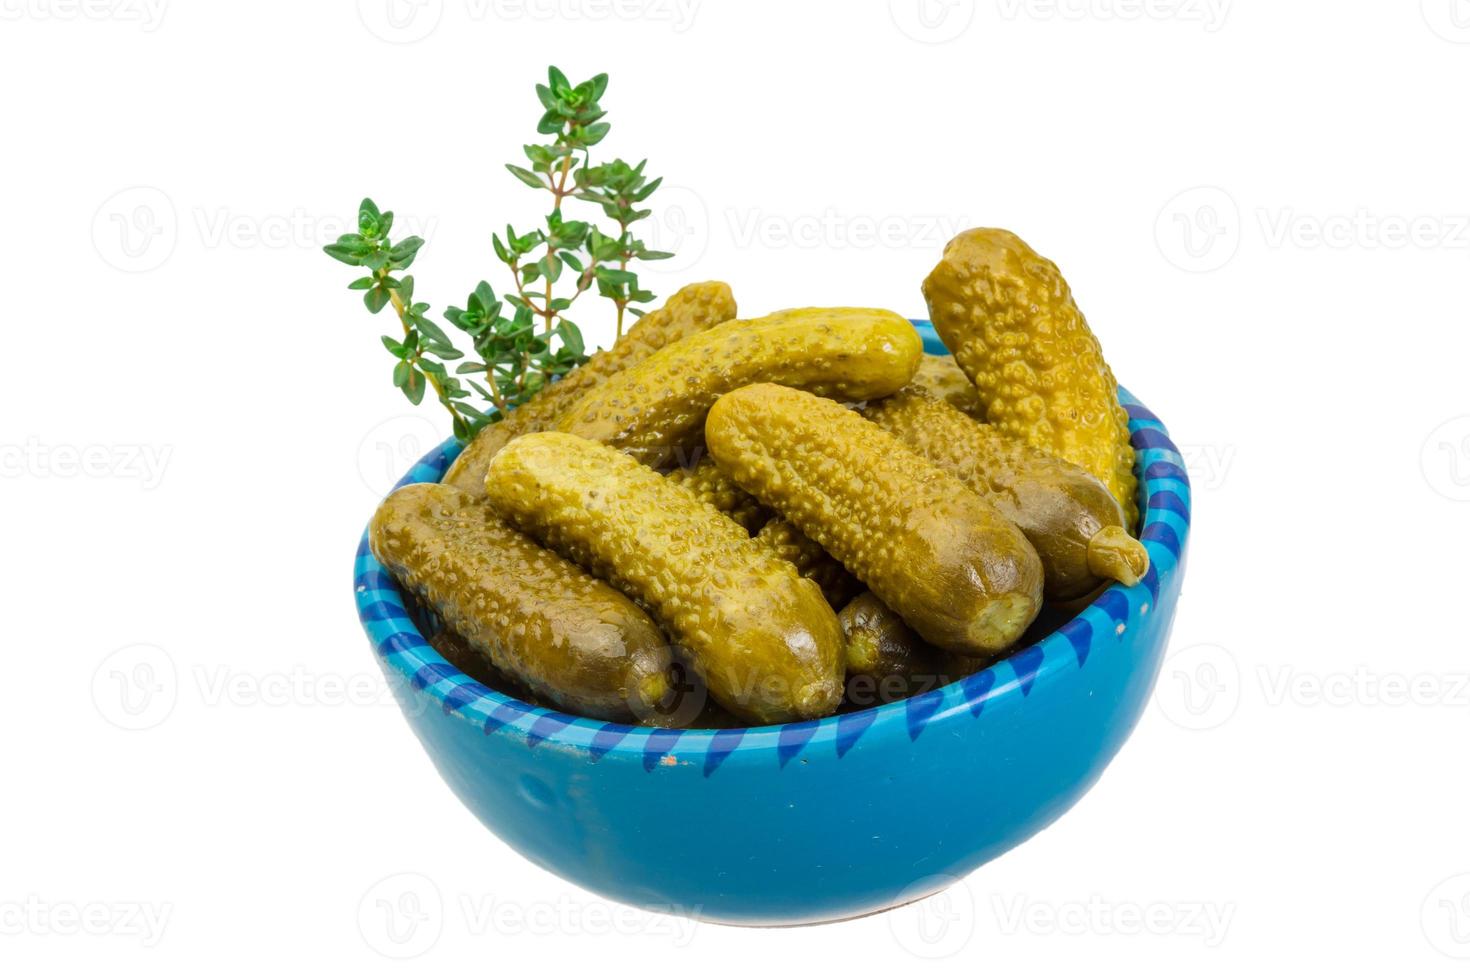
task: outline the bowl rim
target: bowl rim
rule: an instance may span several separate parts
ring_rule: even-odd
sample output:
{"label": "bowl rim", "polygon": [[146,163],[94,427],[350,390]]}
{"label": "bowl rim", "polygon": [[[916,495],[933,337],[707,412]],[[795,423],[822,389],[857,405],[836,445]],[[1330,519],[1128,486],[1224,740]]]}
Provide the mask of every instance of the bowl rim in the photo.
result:
{"label": "bowl rim", "polygon": [[[1043,638],[954,683],[890,703],[818,719],[747,728],[671,729],[603,721],[536,706],[502,693],[462,673],[435,650],[412,621],[397,583],[370,553],[366,529],[360,539],[354,565],[354,590],[359,619],[385,669],[432,699],[441,711],[477,728],[487,735],[522,739],[529,748],[545,743],[583,752],[596,760],[608,755],[641,758],[645,771],[670,762],[676,745],[681,756],[703,756],[707,777],[732,753],[774,752],[782,768],[793,755],[830,743],[840,758],[872,727],[900,724],[914,740],[927,726],[961,710],[977,717],[987,706],[1028,696],[1036,684],[1084,667],[1095,636],[1110,630],[1122,635],[1133,617],[1147,615],[1157,602],[1164,583],[1181,572],[1191,513],[1190,485],[1183,459],[1160,419],[1121,385],[1118,397],[1129,417],[1130,439],[1136,451],[1143,542],[1150,556],[1150,572],[1131,588],[1114,583],[1062,625]],[[393,487],[439,480],[463,447],[453,436],[426,454]],[[914,320],[926,353],[946,353],[929,320]]]}

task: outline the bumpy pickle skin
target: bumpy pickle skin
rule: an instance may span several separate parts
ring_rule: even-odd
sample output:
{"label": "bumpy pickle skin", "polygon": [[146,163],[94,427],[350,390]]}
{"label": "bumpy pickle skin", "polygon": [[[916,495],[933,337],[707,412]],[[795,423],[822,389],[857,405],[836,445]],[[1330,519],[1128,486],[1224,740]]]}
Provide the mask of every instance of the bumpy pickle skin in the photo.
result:
{"label": "bumpy pickle skin", "polygon": [[628,721],[655,716],[657,703],[669,695],[670,644],[651,618],[625,596],[501,522],[484,500],[443,484],[414,484],[396,490],[381,504],[370,525],[369,542],[374,555],[403,586],[423,599],[475,652],[544,701],[572,713],[610,721]]}
{"label": "bumpy pickle skin", "polygon": [[1109,578],[1133,586],[1148,569],[1147,549],[1124,529],[1126,519],[1119,504],[1100,481],[1082,468],[1002,435],[996,427],[977,422],[915,383],[891,397],[868,404],[861,413],[899,439],[903,444],[954,475],[987,500],[1026,535],[1042,560],[1046,598],[1065,601],[1087,595]]}
{"label": "bumpy pickle skin", "polygon": [[1057,266],[1041,256],[1012,232],[998,229],[970,229],[947,243],[942,259],[922,284],[934,329],[978,389],[987,421],[1007,435],[1074,463],[1100,479],[1124,509],[1128,530],[1137,524],[1137,483],[1126,415],[1118,401],[1116,380]]}
{"label": "bumpy pickle skin", "polygon": [[710,411],[705,431],[708,449],[725,472],[823,547],[929,642],[943,649],[973,657],[990,656],[1009,648],[1036,616],[1041,606],[1042,572],[1038,555],[1019,529],[956,478],[903,446],[894,436],[833,401],[774,384],[754,384],[723,396]]}
{"label": "bumpy pickle skin", "polygon": [[688,285],[674,293],[662,307],[639,319],[610,349],[594,352],[588,360],[559,380],[549,384],[499,422],[482,429],[446,473],[443,481],[478,496],[483,495],[485,471],[491,458],[516,435],[549,429],[577,400],[615,374],[637,364],[667,345],[736,317],[736,304],[728,284],[712,281]]}
{"label": "bumpy pickle skin", "polygon": [[717,702],[748,721],[769,724],[824,716],[836,708],[842,693],[841,637],[836,618],[817,586],[752,538],[733,521],[685,489],[619,451],[568,433],[546,432],[522,436],[508,444],[491,462],[486,485],[491,502],[506,519],[640,602],[679,644]]}
{"label": "bumpy pickle skin", "polygon": [[921,341],[909,321],[889,311],[861,308],[804,308],[777,312],[761,318],[728,322],[670,345],[582,397],[557,424],[558,429],[618,448],[653,466],[697,444],[705,415],[719,396],[754,381],[770,381],[844,400],[864,400],[891,394],[909,381],[917,370],[922,351]]}
{"label": "bumpy pickle skin", "polygon": [[817,543],[785,519],[775,518],[768,521],[756,534],[756,540],[795,566],[804,577],[816,582],[833,609],[839,609],[861,590],[861,583]]}
{"label": "bumpy pickle skin", "polygon": [[694,466],[677,468],[668,472],[667,477],[691,490],[700,499],[726,514],[755,536],[756,540],[793,564],[802,575],[817,583],[833,609],[838,609],[861,590],[861,584],[817,544],[789,523],[779,518],[720,470],[712,458],[705,453]]}
{"label": "bumpy pickle skin", "polygon": [[703,454],[693,466],[678,466],[666,473],[666,478],[685,487],[702,501],[725,513],[752,535],[772,518],[769,510],[722,473],[709,455]]}
{"label": "bumpy pickle skin", "polygon": [[945,401],[967,415],[979,421],[984,421],[985,417],[978,390],[951,356],[925,354],[912,383],[923,387],[932,395]]}

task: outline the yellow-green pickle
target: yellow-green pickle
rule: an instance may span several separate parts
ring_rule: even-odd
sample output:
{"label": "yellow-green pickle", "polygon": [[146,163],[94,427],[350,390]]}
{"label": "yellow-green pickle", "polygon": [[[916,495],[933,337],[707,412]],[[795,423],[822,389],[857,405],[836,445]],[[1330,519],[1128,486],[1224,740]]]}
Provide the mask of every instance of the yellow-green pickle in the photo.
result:
{"label": "yellow-green pickle", "polygon": [[666,474],[667,478],[691,491],[696,497],[728,515],[750,533],[754,534],[771,519],[770,511],[721,472],[713,460],[706,453],[694,465],[676,467]]}
{"label": "yellow-green pickle", "polygon": [[844,636],[844,660],[849,674],[865,674],[877,677],[909,672],[923,657],[925,644],[906,624],[870,591],[864,591],[839,610],[839,620]]}
{"label": "yellow-green pickle", "polygon": [[844,657],[847,673],[847,705],[853,708],[868,707],[914,696],[954,682],[982,668],[987,661],[939,651],[928,645],[896,614],[870,591],[863,591],[840,609],[838,617],[844,636]]}
{"label": "yellow-green pickle", "polygon": [[1037,553],[1018,528],[957,478],[917,455],[880,427],[835,402],[776,384],[753,384],[721,397],[709,413],[705,433],[708,449],[723,470],[829,552],[930,643],[946,650],[977,657],[999,654],[1019,638],[1041,608],[1042,570]]}
{"label": "yellow-green pickle", "polygon": [[861,583],[817,543],[789,522],[779,517],[768,521],[756,534],[756,540],[795,566],[803,576],[816,582],[832,607],[838,609],[861,589]]}
{"label": "yellow-green pickle", "polygon": [[861,589],[861,584],[817,544],[789,523],[779,518],[720,470],[712,458],[705,454],[694,467],[678,467],[666,475],[691,490],[700,499],[727,514],[755,537],[757,541],[794,565],[801,574],[817,583],[834,609],[838,609]]}
{"label": "yellow-green pickle", "polygon": [[1148,569],[1147,549],[1124,529],[1126,519],[1119,504],[1097,478],[1076,466],[1002,435],[995,427],[979,423],[914,383],[895,395],[868,405],[861,413],[897,437],[905,445],[962,480],[1023,531],[1037,551],[1043,565],[1046,597],[1060,601],[1087,595],[1109,578],[1133,586]]}
{"label": "yellow-green pickle", "polygon": [[856,308],[807,308],[782,311],[752,320],[731,321],[669,345],[584,395],[557,423],[557,428],[622,450],[653,466],[698,444],[705,413],[720,395],[755,381],[770,381],[845,400],[863,400],[891,394],[909,381],[917,369],[923,349],[918,336],[906,319],[886,310]]}
{"label": "yellow-green pickle", "polygon": [[639,319],[610,349],[596,352],[583,364],[544,388],[500,421],[483,429],[458,457],[445,476],[443,481],[478,496],[483,493],[485,471],[492,456],[516,435],[553,428],[557,419],[580,398],[614,375],[639,363],[666,345],[736,317],[736,305],[729,286],[722,282],[712,281],[687,285],[671,296],[664,306]]}
{"label": "yellow-green pickle", "polygon": [[506,519],[643,604],[678,643],[717,701],[749,722],[776,723],[831,714],[842,695],[841,635],[835,616],[815,583],[801,577],[794,567],[751,538],[738,524],[676,483],[618,451],[569,433],[543,432],[514,439],[491,460],[485,488],[492,504]]}
{"label": "yellow-green pickle", "polygon": [[673,692],[660,705],[658,714],[643,720],[643,724],[654,727],[683,729],[696,728],[731,728],[746,727],[746,722],[722,706],[711,696],[705,683],[687,662],[676,657],[673,672]]}
{"label": "yellow-green pickle", "polygon": [[502,693],[530,704],[544,707],[548,706],[525,686],[494,665],[488,657],[478,651],[466,640],[451,628],[445,627],[429,638],[430,645],[448,662],[472,678]]}
{"label": "yellow-green pickle", "polygon": [[998,229],[970,229],[948,242],[941,260],[922,284],[934,329],[979,391],[986,420],[1007,435],[1082,467],[1100,479],[1124,509],[1128,529],[1137,525],[1137,484],[1127,416],[1119,404],[1115,378],[1057,266],[1038,254],[1013,233]]}
{"label": "yellow-green pickle", "polygon": [[504,524],[483,500],[443,484],[414,484],[396,490],[381,504],[369,527],[372,554],[408,589],[423,599],[472,650],[546,702],[576,714],[618,722],[653,717],[669,693],[670,647],[659,627],[627,597]]}
{"label": "yellow-green pickle", "polygon": [[967,415],[979,421],[985,421],[984,412],[978,390],[951,356],[925,354],[912,383],[920,385],[933,395],[945,401]]}

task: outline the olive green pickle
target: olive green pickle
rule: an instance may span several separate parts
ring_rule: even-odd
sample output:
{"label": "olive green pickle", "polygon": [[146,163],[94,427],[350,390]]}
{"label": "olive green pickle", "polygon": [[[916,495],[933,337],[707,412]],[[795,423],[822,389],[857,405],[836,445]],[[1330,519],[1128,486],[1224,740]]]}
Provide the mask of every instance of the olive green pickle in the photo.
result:
{"label": "olive green pickle", "polygon": [[1126,518],[1121,507],[1102,482],[1082,468],[1002,435],[997,428],[979,423],[914,383],[895,395],[868,405],[862,414],[894,435],[905,445],[962,480],[1023,531],[1037,551],[1044,569],[1046,597],[1053,599],[1073,599],[1092,592],[1107,579],[1133,586],[1148,569],[1147,549],[1124,529]]}
{"label": "olive green pickle", "polygon": [[914,377],[922,352],[920,339],[907,320],[890,311],[858,308],[805,308],[778,312],[758,319],[731,321],[669,345],[584,395],[557,424],[557,428],[622,450],[651,465],[660,465],[698,445],[706,412],[719,396],[754,381],[770,381],[841,399],[860,400],[880,397],[895,392]]}
{"label": "olive green pickle", "polygon": [[670,634],[721,705],[748,721],[767,724],[824,716],[836,708],[842,693],[841,635],[836,618],[817,587],[725,515],[683,487],[617,450],[568,433],[544,432],[513,439],[491,462],[486,485],[491,504],[510,522],[639,601]]}
{"label": "olive green pickle", "polygon": [[543,700],[571,712],[611,721],[625,721],[654,716],[669,690],[670,645],[653,621],[624,595],[504,524],[482,500],[443,484],[414,484],[396,490],[381,504],[370,525],[369,542],[374,556],[408,589],[427,603],[471,649]]}
{"label": "olive green pickle", "polygon": [[705,433],[708,449],[727,474],[828,551],[926,640],[942,649],[977,657],[999,653],[1017,641],[1041,607],[1042,571],[1037,553],[1018,528],[955,477],[914,453],[883,429],[833,401],[790,388],[764,383],[747,386],[720,398],[709,413]]}

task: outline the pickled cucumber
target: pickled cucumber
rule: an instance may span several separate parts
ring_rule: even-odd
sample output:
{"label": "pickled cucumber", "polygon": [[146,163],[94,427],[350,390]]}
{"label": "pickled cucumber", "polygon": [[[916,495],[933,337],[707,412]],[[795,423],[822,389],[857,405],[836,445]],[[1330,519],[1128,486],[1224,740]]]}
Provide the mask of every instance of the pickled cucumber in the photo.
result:
{"label": "pickled cucumber", "polygon": [[451,629],[446,628],[436,632],[429,639],[429,644],[448,662],[466,674],[493,687],[498,686],[493,682],[501,680],[504,675],[462,637]]}
{"label": "pickled cucumber", "polygon": [[710,456],[705,453],[693,467],[680,467],[668,472],[667,477],[684,485],[703,501],[726,513],[749,532],[754,533],[757,541],[794,565],[803,576],[816,582],[832,607],[837,610],[861,589],[861,584],[817,544],[786,521],[773,516],[772,512],[721,471]]}
{"label": "pickled cucumber", "polygon": [[758,319],[728,322],[670,345],[583,396],[557,423],[558,429],[618,448],[651,465],[658,465],[675,453],[697,444],[706,412],[720,395],[754,381],[772,381],[836,398],[858,400],[881,397],[900,389],[916,372],[922,351],[920,339],[908,321],[889,311],[857,308],[805,308],[778,312]]}
{"label": "pickled cucumber", "polygon": [[610,349],[597,351],[584,363],[554,383],[549,384],[499,422],[483,429],[458,457],[442,481],[478,496],[483,494],[484,475],[490,459],[515,435],[552,428],[556,420],[581,397],[616,373],[636,365],[661,347],[735,317],[736,305],[728,284],[713,281],[687,285],[671,296],[664,306],[639,319]]}
{"label": "pickled cucumber", "polygon": [[907,674],[926,662],[924,642],[900,618],[870,591],[863,591],[837,613],[844,637],[844,661],[848,673],[882,677],[898,673]]}
{"label": "pickled cucumber", "polygon": [[661,728],[691,729],[696,728],[732,728],[743,727],[747,724],[712,698],[704,682],[694,670],[676,656],[674,664],[672,692],[670,696],[660,703],[658,712],[652,717],[644,720],[644,724]]}
{"label": "pickled cucumber", "polygon": [[488,498],[505,518],[642,603],[679,643],[717,701],[746,720],[767,724],[821,716],[833,711],[842,695],[841,635],[836,619],[817,586],[752,538],[736,523],[682,487],[619,451],[568,433],[546,432],[521,436],[507,445],[491,462],[486,483]]}
{"label": "pickled cucumber", "polygon": [[495,667],[491,661],[472,646],[459,634],[446,627],[429,638],[429,644],[448,662],[469,676],[501,693],[533,705],[546,706],[527,688],[508,674]]}
{"label": "pickled cucumber", "polygon": [[956,478],[908,449],[883,429],[832,401],[786,387],[764,383],[747,386],[720,398],[711,410],[705,427],[706,445],[723,470],[828,551],[932,645],[969,656],[988,656],[1002,651],[1020,637],[1041,607],[1042,571],[1036,551],[1016,527]]}
{"label": "pickled cucumber", "polygon": [[572,713],[614,722],[649,717],[668,692],[671,654],[668,642],[654,622],[625,596],[505,525],[483,501],[455,488],[437,484],[414,484],[396,490],[381,504],[369,527],[371,551],[403,586],[421,598],[480,655],[542,699]]}
{"label": "pickled cucumber", "polygon": [[846,699],[849,706],[857,708],[886,703],[917,695],[954,682],[982,668],[986,662],[933,649],[913,632],[903,620],[868,590],[855,597],[838,612],[838,619],[844,635],[844,660],[847,672]]}
{"label": "pickled cucumber", "polygon": [[1081,468],[1002,435],[995,427],[979,423],[914,383],[891,397],[868,404],[861,413],[930,461],[958,477],[1022,530],[1042,560],[1046,598],[1058,600],[1075,599],[1092,591],[1107,578],[1133,586],[1148,569],[1148,551],[1124,529],[1126,519],[1119,504],[1097,478]]}
{"label": "pickled cucumber", "polygon": [[1014,233],[997,229],[970,229],[949,242],[939,263],[924,281],[923,291],[936,331],[978,389],[987,421],[999,427],[1001,432],[1082,467],[1100,479],[1123,508],[1129,530],[1137,522],[1137,484],[1127,416],[1119,404],[1115,378],[1057,266],[1036,253]]}
{"label": "pickled cucumber", "polygon": [[861,583],[817,543],[785,519],[775,518],[768,521],[755,536],[757,541],[794,565],[801,574],[817,584],[833,609],[839,609],[861,590]]}
{"label": "pickled cucumber", "polygon": [[474,679],[505,693],[509,676],[495,667],[491,661],[451,628],[443,628],[429,638],[429,643],[446,661]]}
{"label": "pickled cucumber", "polygon": [[771,519],[771,512],[721,472],[712,458],[705,454],[694,465],[676,467],[666,474],[667,478],[691,491],[696,497],[728,515],[753,535]]}
{"label": "pickled cucumber", "polygon": [[984,412],[977,389],[953,358],[949,356],[925,354],[912,382],[923,387],[933,395],[942,399],[976,420],[984,421]]}

